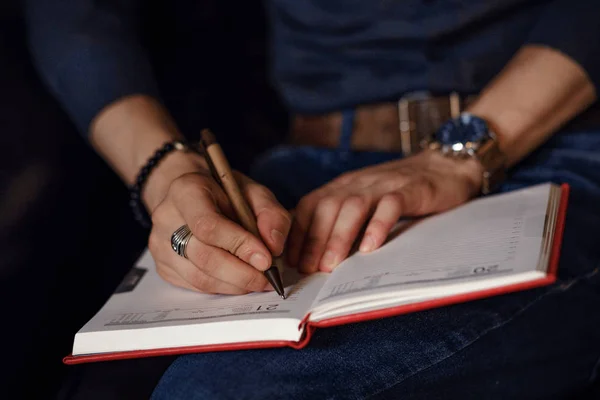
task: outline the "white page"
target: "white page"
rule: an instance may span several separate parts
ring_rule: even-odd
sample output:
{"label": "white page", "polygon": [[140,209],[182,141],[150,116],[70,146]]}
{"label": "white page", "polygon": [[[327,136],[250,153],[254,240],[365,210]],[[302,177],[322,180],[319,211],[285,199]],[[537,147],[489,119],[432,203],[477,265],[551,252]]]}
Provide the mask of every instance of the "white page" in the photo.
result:
{"label": "white page", "polygon": [[390,292],[421,290],[438,286],[482,280],[494,276],[503,279],[510,275],[535,273],[539,260],[551,184],[544,184],[517,191],[478,199],[449,211],[419,220],[415,223],[405,222],[399,225],[401,233],[379,249],[369,254],[356,253],[343,262],[333,273],[321,290],[312,310],[325,310],[329,307],[339,307],[345,302],[359,301],[357,297],[376,298]]}
{"label": "white page", "polygon": [[[115,293],[94,317],[84,325],[75,337],[74,352],[86,352],[86,348],[94,348],[96,352],[124,350],[131,348],[131,341],[135,339],[137,348],[163,347],[169,344],[175,346],[201,344],[236,342],[242,340],[290,340],[290,333],[284,330],[294,326],[293,336],[300,334],[297,328],[298,322],[304,317],[326,278],[324,273],[303,277],[293,269],[286,269],[283,275],[287,297],[284,301],[274,292],[251,293],[246,295],[219,295],[203,294],[174,286],[164,281],[157,273],[151,256],[147,250],[130,273],[131,281],[143,274],[131,292]],[[260,330],[255,329],[247,321],[273,321],[286,320],[285,327],[274,323],[260,324]],[[202,337],[194,337],[182,328],[196,326],[194,333],[202,332]],[[166,331],[172,338],[164,338]],[[246,321],[242,324],[235,324],[236,321]],[[98,333],[112,333],[99,336]]]}

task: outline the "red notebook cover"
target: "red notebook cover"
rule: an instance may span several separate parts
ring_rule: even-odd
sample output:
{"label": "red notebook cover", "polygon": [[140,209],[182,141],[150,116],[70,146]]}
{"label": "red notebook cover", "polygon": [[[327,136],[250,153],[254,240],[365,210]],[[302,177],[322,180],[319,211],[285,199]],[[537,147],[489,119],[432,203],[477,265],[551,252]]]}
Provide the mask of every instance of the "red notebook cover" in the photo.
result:
{"label": "red notebook cover", "polygon": [[568,184],[561,184],[561,195],[550,258],[547,276],[542,279],[474,292],[406,305],[348,315],[315,322],[308,322],[309,314],[301,322],[298,328],[305,330],[302,338],[299,342],[289,341],[268,341],[246,342],[212,345],[205,345],[130,351],[75,356],[71,355],[64,357],[63,362],[70,365],[75,364],[126,359],[208,352],[241,350],[282,347],[291,347],[299,350],[308,344],[315,329],[395,316],[426,310],[513,292],[526,290],[551,284],[556,281],[568,202],[569,188]]}

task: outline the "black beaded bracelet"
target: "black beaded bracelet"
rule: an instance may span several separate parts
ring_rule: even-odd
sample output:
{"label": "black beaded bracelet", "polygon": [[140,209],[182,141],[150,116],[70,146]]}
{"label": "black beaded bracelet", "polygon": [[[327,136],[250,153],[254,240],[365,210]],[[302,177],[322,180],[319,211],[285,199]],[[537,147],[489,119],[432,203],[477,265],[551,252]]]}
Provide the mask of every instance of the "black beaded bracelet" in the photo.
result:
{"label": "black beaded bracelet", "polygon": [[134,184],[129,187],[130,196],[129,205],[131,206],[135,219],[145,228],[151,227],[151,222],[150,217],[146,211],[141,199],[141,193],[148,177],[150,173],[165,156],[172,151],[177,150],[184,150],[188,148],[187,143],[181,140],[175,140],[165,144],[155,152],[153,156],[149,158],[145,165],[140,169]]}

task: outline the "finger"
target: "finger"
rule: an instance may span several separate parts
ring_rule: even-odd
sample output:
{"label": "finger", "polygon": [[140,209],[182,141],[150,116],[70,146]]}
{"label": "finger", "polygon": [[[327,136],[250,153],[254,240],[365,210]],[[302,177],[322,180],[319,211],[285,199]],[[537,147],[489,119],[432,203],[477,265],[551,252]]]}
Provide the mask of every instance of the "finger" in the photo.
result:
{"label": "finger", "polygon": [[[248,292],[249,290],[237,287],[233,285],[207,275],[196,267],[191,261],[180,256],[172,250],[170,242],[170,234],[168,229],[166,230],[165,225],[159,226],[155,224],[149,238],[148,246],[153,257],[156,261],[157,271],[162,278],[174,285],[185,288],[210,293],[239,294]],[[164,214],[170,214],[173,221],[181,220],[181,217],[172,206],[166,211],[161,212]],[[231,256],[246,267],[258,273],[256,270],[248,266],[236,258]]]}
{"label": "finger", "polygon": [[262,238],[270,250],[274,255],[280,255],[283,251],[284,247],[291,225],[291,216],[276,199],[272,192],[265,187],[240,174],[236,174],[244,190],[244,194],[248,200],[249,204],[257,219],[257,225]]}
{"label": "finger", "polygon": [[290,266],[298,268],[305,237],[308,231],[313,215],[315,207],[320,197],[319,192],[312,192],[300,200],[294,212],[294,217],[288,240],[287,253],[287,261]]}
{"label": "finger", "polygon": [[[156,268],[157,272],[162,279],[176,286],[190,290],[196,291],[200,291],[200,289],[196,288],[186,281],[174,270],[167,264],[160,262],[156,261]],[[239,290],[238,287],[234,289]]]}
{"label": "finger", "polygon": [[379,202],[367,227],[359,248],[360,252],[370,252],[380,247],[384,242],[396,221],[400,218],[402,209],[401,204],[402,201],[397,194],[393,193],[384,195]]}
{"label": "finger", "polygon": [[[157,272],[164,280],[176,286],[190,290],[206,293],[227,294],[234,295],[247,294],[248,291],[218,280],[214,278],[207,276],[201,271],[188,271],[189,268],[196,269],[191,263],[188,262],[177,269],[183,271],[182,275],[164,263],[157,263]],[[189,277],[190,283],[181,276]]]}
{"label": "finger", "polygon": [[319,269],[326,272],[332,271],[341,261],[347,257],[352,245],[359,233],[368,216],[369,210],[369,200],[359,196],[353,196],[346,199],[342,206],[326,246],[325,251],[319,265]]}
{"label": "finger", "polygon": [[295,217],[293,220],[292,224],[288,238],[288,243],[286,251],[286,258],[287,264],[293,267],[297,267],[298,265],[300,254],[303,239],[308,228],[308,224],[304,225]]}
{"label": "finger", "polygon": [[[206,282],[207,277],[213,278],[219,281],[227,283],[244,290],[253,292],[265,290],[268,282],[262,272],[250,266],[226,251],[206,244],[192,237],[189,242],[187,248],[187,254],[189,261],[193,262],[194,269],[190,269],[189,264],[183,265],[177,262],[176,270],[184,279],[197,287],[198,282],[202,283],[204,287],[210,286],[211,283],[217,283],[211,280]],[[203,273],[198,274],[197,270]]]}
{"label": "finger", "polygon": [[239,225],[224,216],[217,207],[214,195],[216,189],[205,182],[194,180],[189,180],[179,184],[173,188],[174,193],[171,197],[174,204],[186,223],[192,231],[196,239],[207,245],[216,247],[227,251],[257,269],[263,271],[269,268],[271,263],[271,254],[262,241]]}
{"label": "finger", "polygon": [[393,226],[401,216],[415,216],[427,214],[435,211],[436,197],[437,190],[431,181],[423,179],[408,183],[396,192],[383,196],[365,231],[365,234],[359,248],[360,252],[370,252],[380,247],[385,241]]}
{"label": "finger", "polygon": [[320,200],[316,207],[308,232],[303,242],[299,266],[299,270],[304,273],[311,273],[317,271],[321,259],[328,239],[330,235],[340,210],[343,199],[336,197],[327,197]]}

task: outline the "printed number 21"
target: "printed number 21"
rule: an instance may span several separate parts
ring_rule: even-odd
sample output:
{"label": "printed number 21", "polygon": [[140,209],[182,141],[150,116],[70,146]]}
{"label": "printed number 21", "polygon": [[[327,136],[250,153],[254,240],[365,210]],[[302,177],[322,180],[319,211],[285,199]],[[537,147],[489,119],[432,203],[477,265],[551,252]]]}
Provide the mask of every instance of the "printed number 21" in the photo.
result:
{"label": "printed number 21", "polygon": [[256,308],[256,311],[264,310],[269,311],[276,310],[278,304],[273,304],[275,305],[269,305],[265,306],[261,305]]}

